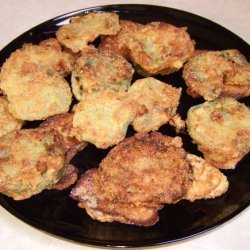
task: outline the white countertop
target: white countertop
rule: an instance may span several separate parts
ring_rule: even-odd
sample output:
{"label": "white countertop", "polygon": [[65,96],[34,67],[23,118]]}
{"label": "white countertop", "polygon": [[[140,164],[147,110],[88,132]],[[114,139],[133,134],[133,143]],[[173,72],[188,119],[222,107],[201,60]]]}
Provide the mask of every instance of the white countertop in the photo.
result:
{"label": "white countertop", "polygon": [[[157,0],[153,1],[147,0],[139,1],[135,0],[131,1],[112,1],[104,0],[100,1],[72,0],[44,0],[40,1],[34,0],[0,0],[0,50],[15,38],[24,32],[42,22],[62,14],[82,8],[100,5],[129,3],[140,4],[151,4],[165,6],[183,10],[205,17],[221,25],[235,33],[249,43],[250,41],[250,1],[248,0]],[[31,227],[13,216],[0,206],[0,250],[27,250],[31,249],[40,250],[64,250],[69,249],[73,250],[80,249],[92,249],[95,247],[84,245],[80,245],[59,239]],[[248,208],[228,222],[219,227],[197,237],[174,244],[164,246],[148,248],[146,249],[155,249],[188,250],[192,249],[207,250],[246,250],[250,249],[250,209]]]}

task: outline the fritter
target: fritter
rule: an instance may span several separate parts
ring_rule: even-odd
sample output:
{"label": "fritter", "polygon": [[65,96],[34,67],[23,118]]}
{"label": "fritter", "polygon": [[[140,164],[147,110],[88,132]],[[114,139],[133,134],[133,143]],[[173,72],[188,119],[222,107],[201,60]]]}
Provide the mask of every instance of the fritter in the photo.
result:
{"label": "fritter", "polygon": [[115,91],[126,91],[130,85],[133,75],[134,71],[132,65],[125,60],[121,55],[117,55],[110,51],[102,51],[98,50],[93,47],[88,48],[83,50],[80,56],[76,62],[74,70],[72,74],[72,87],[73,93],[78,100],[82,100],[82,95],[86,93],[91,93],[101,91],[107,89],[111,89]]}
{"label": "fritter", "polygon": [[216,168],[212,166],[203,159],[191,154],[187,154],[187,158],[190,163],[192,167],[193,173],[193,182],[191,187],[190,187],[185,195],[185,199],[192,201],[199,199],[207,199],[214,198],[220,196],[227,191],[229,184],[225,175]]}
{"label": "fritter", "polygon": [[222,51],[196,51],[189,61],[185,64],[183,72],[183,77],[188,87],[187,93],[195,98],[202,96],[206,100],[211,101],[221,97],[233,97],[237,99],[248,96],[250,95],[250,65],[242,54],[237,50],[226,50]]}
{"label": "fritter", "polygon": [[49,118],[40,125],[40,127],[44,128],[48,128],[56,130],[61,136],[62,138],[62,142],[64,147],[67,152],[66,157],[66,161],[69,162],[74,156],[77,152],[81,151],[87,146],[87,142],[79,142],[76,138],[71,135],[71,131],[73,127],[73,113],[64,113],[66,114],[57,115]]}
{"label": "fritter", "polygon": [[138,102],[138,105],[142,105],[142,112],[137,114],[132,124],[134,128],[137,132],[144,132],[157,130],[162,125],[172,121],[172,124],[176,126],[178,130],[185,127],[185,122],[181,121],[181,119],[175,120],[177,116],[176,111],[178,106],[181,93],[181,88],[178,89],[173,87],[170,85],[150,77],[138,80],[128,89],[129,98]]}
{"label": "fritter", "polygon": [[190,108],[187,115],[187,121],[186,121],[189,134],[197,145],[199,150],[203,153],[205,160],[213,166],[224,169],[230,169],[235,168],[235,166],[250,150],[250,112],[249,108],[233,99],[234,98],[222,98],[212,102],[207,102]]}
{"label": "fritter", "polygon": [[100,45],[97,47],[101,50],[110,50],[116,53],[117,54],[119,54],[129,61],[130,57],[130,53],[127,45],[131,42],[133,38],[138,31],[139,29],[143,27],[143,25],[132,21],[126,20],[120,20],[120,28],[119,32],[115,35],[110,36],[102,36]]}
{"label": "fritter", "polygon": [[98,93],[84,94],[82,99],[74,108],[73,124],[72,135],[76,137],[80,142],[85,141],[89,142],[93,144],[99,148],[107,148],[118,143],[119,142],[124,139],[128,126],[132,121],[135,117],[136,111],[134,107],[133,102],[127,100],[127,92],[115,92],[110,90],[106,90]]}
{"label": "fritter", "polygon": [[85,209],[88,214],[94,219],[103,222],[107,222],[118,221],[122,223],[128,224],[132,224],[142,226],[149,226],[154,224],[158,221],[158,217],[157,212],[162,206],[157,204],[152,204],[150,207],[145,204],[122,203],[106,199],[102,192],[102,187],[100,186],[99,175],[98,169],[92,169],[85,172],[77,183],[76,187],[72,189],[71,193],[71,197],[79,202],[78,206]]}
{"label": "fritter", "polygon": [[21,128],[24,122],[21,120],[17,119],[9,112],[8,105],[8,101],[5,97],[1,96],[0,97],[0,118],[1,116],[0,125],[0,137],[14,130],[19,129]]}
{"label": "fritter", "polygon": [[135,35],[130,43],[128,43],[128,47],[130,51],[130,57],[133,63],[135,68],[138,73],[144,76],[148,76],[157,74],[166,75],[179,70],[191,55],[194,50],[194,41],[192,41],[189,35],[184,27],[178,28],[174,26],[167,23],[161,22],[152,22],[139,29]]}
{"label": "fritter", "polygon": [[29,129],[15,130],[0,138],[0,192],[16,200],[26,199],[46,189],[52,188],[54,184],[58,182],[64,174],[65,168],[65,152],[57,132],[53,130],[41,129]]}
{"label": "fritter", "polygon": [[157,132],[149,133],[140,133],[136,134],[132,137],[126,139],[110,150],[107,156],[103,160],[100,165],[100,181],[104,195],[111,200],[127,203],[151,203],[155,204],[168,203],[168,204],[175,203],[181,199],[192,183],[192,172],[189,164],[186,158],[186,153],[182,147],[182,141],[180,137],[173,137],[165,136]]}
{"label": "fritter", "polygon": [[114,35],[118,32],[120,28],[119,23],[119,17],[116,13],[92,12],[86,15],[71,18],[70,23],[66,25],[60,27],[58,31],[56,32],[56,36],[60,43],[61,43],[66,47],[70,49],[75,53],[76,53],[87,47],[89,42],[93,42],[98,36],[103,35]]}

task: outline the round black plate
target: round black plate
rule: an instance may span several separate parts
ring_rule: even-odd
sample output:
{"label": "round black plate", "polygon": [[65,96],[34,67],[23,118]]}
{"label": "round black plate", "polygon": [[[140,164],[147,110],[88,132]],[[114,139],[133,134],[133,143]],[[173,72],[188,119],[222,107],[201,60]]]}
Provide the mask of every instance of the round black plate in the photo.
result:
{"label": "round black plate", "polygon": [[[70,189],[61,192],[52,190],[46,191],[27,200],[17,202],[3,195],[0,195],[0,204],[15,216],[33,226],[58,236],[78,242],[94,245],[122,247],[155,245],[168,243],[196,235],[221,224],[238,214],[250,204],[250,157],[246,156],[237,166],[235,170],[224,171],[231,183],[228,192],[219,198],[208,200],[202,200],[194,202],[182,201],[174,205],[167,205],[159,212],[160,220],[155,226],[146,228],[116,223],[102,223],[93,220],[81,209],[77,207],[77,203],[69,197]],[[21,47],[23,43],[28,42],[37,43],[42,40],[54,36],[57,29],[63,24],[67,23],[69,18],[74,15],[85,14],[91,11],[110,11],[118,13],[122,19],[128,19],[143,23],[154,21],[164,21],[180,27],[184,26],[188,27],[188,31],[196,42],[196,49],[218,50],[235,48],[241,51],[246,57],[250,55],[250,46],[234,34],[222,27],[204,18],[182,11],[158,6],[140,5],[113,5],[85,9],[70,13],[53,19],[39,25],[20,36],[3,49],[0,53],[0,66],[12,52]],[[97,150],[94,146],[90,145],[74,158],[73,163],[79,168],[81,173],[92,167],[96,167],[109,150]],[[183,92],[179,109],[183,119],[185,119],[187,110],[192,106],[202,102],[202,98],[195,100],[185,94],[185,85],[179,72],[171,75],[157,78],[176,86],[183,86]],[[185,149],[192,153],[200,154],[188,135],[182,134]],[[164,134],[175,135],[174,130],[169,126],[164,126],[159,130]],[[129,127],[128,137],[135,132]],[[29,123],[28,126],[33,127],[38,123]],[[241,101],[249,105],[249,99]]]}

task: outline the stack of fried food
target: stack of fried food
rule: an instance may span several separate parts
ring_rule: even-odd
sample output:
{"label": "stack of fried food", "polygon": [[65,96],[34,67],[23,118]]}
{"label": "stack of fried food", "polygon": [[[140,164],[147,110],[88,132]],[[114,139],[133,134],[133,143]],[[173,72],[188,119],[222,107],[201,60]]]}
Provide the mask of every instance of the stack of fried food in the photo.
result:
{"label": "stack of fried food", "polygon": [[[191,201],[214,198],[226,192],[229,184],[226,177],[219,169],[233,168],[250,150],[250,112],[248,107],[236,100],[250,95],[250,65],[242,54],[235,49],[220,51],[205,51],[195,50],[195,43],[184,27],[179,28],[165,22],[154,22],[142,24],[127,20],[120,20],[116,13],[93,12],[82,16],[71,18],[70,24],[62,25],[56,33],[56,37],[41,41],[38,45],[28,44],[12,53],[3,65],[0,74],[0,88],[3,94],[0,98],[0,112],[2,116],[0,124],[0,192],[17,200],[26,199],[47,189],[62,190],[74,184],[78,178],[78,169],[71,164],[72,158],[90,143],[101,149],[113,147],[98,167],[85,171],[71,192],[71,197],[79,202],[79,207],[84,208],[92,218],[104,222],[118,221],[122,223],[149,226],[158,222],[158,211],[166,204],[172,204],[184,199]],[[182,69],[188,92],[193,98],[203,97],[207,102],[190,108],[187,114],[187,121],[183,121],[177,111],[181,99],[182,89],[157,79],[157,75],[168,75]],[[154,132],[167,123],[175,127],[177,133],[186,129],[190,136],[203,154],[205,159],[188,153],[184,150],[180,136],[172,137]],[[22,129],[23,124],[34,121],[43,121],[37,128]],[[134,136],[125,139],[130,124],[135,132]],[[142,77],[133,82],[133,77],[135,72]],[[93,43],[97,37],[102,37],[99,45]],[[70,83],[65,79],[70,76]]]}

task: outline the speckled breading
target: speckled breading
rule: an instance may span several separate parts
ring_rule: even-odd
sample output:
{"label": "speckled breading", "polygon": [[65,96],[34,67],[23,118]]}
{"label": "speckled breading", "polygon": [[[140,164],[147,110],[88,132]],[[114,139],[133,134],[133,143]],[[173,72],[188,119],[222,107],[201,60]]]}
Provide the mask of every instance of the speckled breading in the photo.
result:
{"label": "speckled breading", "polygon": [[50,116],[67,112],[71,103],[72,97],[69,85],[64,78],[59,75],[63,74],[57,64],[52,63],[53,59],[50,59],[57,55],[52,46],[48,47],[33,45],[29,44],[11,54],[10,58],[2,66],[0,78],[0,87],[8,97],[10,112],[17,118],[23,120],[38,120],[45,119]]}
{"label": "speckled breading", "polygon": [[37,194],[46,189],[52,188],[54,184],[58,182],[63,175],[65,170],[65,152],[60,141],[60,138],[55,130],[37,129],[23,129],[21,130],[15,130],[0,138],[0,192],[17,200],[27,199],[33,195]]}
{"label": "speckled breading", "polygon": [[248,96],[250,95],[250,65],[242,54],[237,50],[225,50],[223,51],[196,51],[194,54],[184,67],[183,73],[183,77],[188,87],[187,93],[194,97],[202,96],[206,100],[211,101],[223,96],[224,97],[233,97],[237,99]]}
{"label": "speckled breading", "polygon": [[73,124],[72,135],[76,137],[80,141],[85,141],[89,142],[93,144],[99,148],[107,148],[111,146],[116,144],[125,138],[126,133],[128,125],[131,123],[135,115],[135,111],[134,106],[132,102],[127,100],[127,92],[115,92],[110,90],[106,90],[98,93],[85,94],[80,102],[74,108]]}
{"label": "speckled breading", "polygon": [[103,222],[107,222],[118,221],[122,223],[128,224],[132,224],[142,226],[150,226],[154,224],[158,221],[158,216],[157,212],[162,206],[159,204],[149,204],[147,207],[147,204],[131,203],[122,203],[114,201],[109,200],[103,195],[102,188],[100,185],[98,169],[91,169],[86,172],[82,175],[75,188],[72,189],[71,193],[71,197],[79,202],[78,206],[85,209],[88,214],[94,219]]}
{"label": "speckled breading", "polygon": [[161,125],[168,123],[171,119],[173,124],[177,126],[178,130],[185,126],[185,122],[180,121],[175,124],[175,117],[179,115],[176,114],[176,110],[178,106],[181,93],[181,88],[178,89],[173,87],[170,85],[151,77],[138,80],[128,89],[129,98],[138,102],[138,104],[145,108],[141,108],[142,112],[137,114],[132,124],[134,128],[137,132],[142,132],[158,130]]}
{"label": "speckled breading", "polygon": [[117,55],[110,51],[102,51],[98,50],[93,47],[89,47],[89,48],[82,51],[81,55],[76,62],[75,67],[72,74],[72,89],[73,93],[78,100],[82,100],[82,95],[86,93],[91,93],[101,91],[107,89],[111,89],[115,91],[126,91],[130,85],[131,81],[134,71],[132,65],[128,62],[121,56]]}
{"label": "speckled breading", "polygon": [[147,76],[158,74],[166,75],[179,70],[183,65],[184,62],[190,57],[194,50],[194,41],[191,40],[189,35],[186,31],[186,28],[178,28],[174,26],[167,23],[159,22],[153,22],[146,25],[137,32],[133,39],[128,45],[130,52],[130,57],[138,73]]}
{"label": "speckled breading", "polygon": [[143,27],[143,25],[132,21],[126,20],[120,20],[120,28],[119,32],[115,35],[109,36],[102,36],[101,38],[101,42],[98,48],[102,50],[109,50],[113,51],[118,54],[119,54],[129,61],[130,57],[130,53],[127,45],[131,42],[133,38],[138,31],[139,29]]}
{"label": "speckled breading", "polygon": [[189,134],[197,145],[199,150],[203,153],[205,160],[212,165],[219,168],[227,169],[234,168],[238,161],[242,159],[250,150],[250,112],[249,108],[233,99],[234,98],[222,98],[212,102],[207,102],[193,107],[189,109],[186,122],[187,124]]}
{"label": "speckled breading", "polygon": [[185,199],[192,201],[199,199],[207,199],[214,198],[220,196],[227,191],[229,184],[225,175],[216,168],[212,166],[203,159],[191,154],[187,154],[187,158],[190,163],[192,167],[193,173],[193,182],[191,186],[185,195]]}
{"label": "speckled breading", "polygon": [[87,47],[89,42],[93,42],[98,36],[103,35],[114,35],[118,32],[120,28],[119,23],[119,17],[117,14],[113,13],[96,12],[92,12],[86,15],[71,18],[71,23],[70,23],[59,28],[60,29],[56,32],[56,36],[60,43],[61,43],[65,46],[70,49],[75,53],[78,52]]}
{"label": "speckled breading", "polygon": [[150,134],[146,133],[140,133],[136,134],[132,137],[126,139],[113,148],[103,160],[100,165],[100,181],[104,195],[110,199],[116,201],[129,203],[140,202],[144,202],[157,204],[164,203],[174,203],[180,200],[188,189],[192,182],[192,174],[190,166],[186,159],[186,153],[182,147],[182,141],[180,137],[171,138],[156,132]]}
{"label": "speckled breading", "polygon": [[21,128],[24,122],[24,121],[17,119],[9,112],[8,105],[8,101],[5,97],[1,96],[0,99],[0,118],[1,116],[0,123],[0,137],[14,130],[19,129]]}

